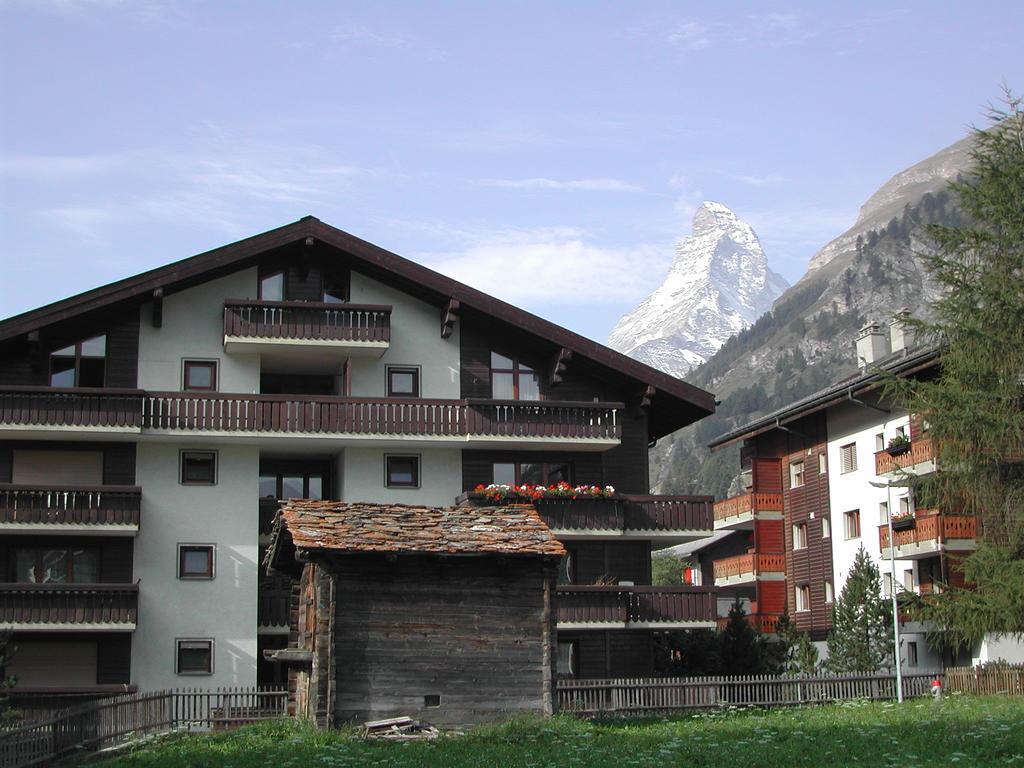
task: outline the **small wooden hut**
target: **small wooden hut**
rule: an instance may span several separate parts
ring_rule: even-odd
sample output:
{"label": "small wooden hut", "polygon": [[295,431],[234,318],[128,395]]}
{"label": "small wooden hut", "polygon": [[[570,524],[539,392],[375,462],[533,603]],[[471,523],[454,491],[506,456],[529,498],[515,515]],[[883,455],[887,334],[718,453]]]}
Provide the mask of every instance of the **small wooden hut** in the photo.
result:
{"label": "small wooden hut", "polygon": [[325,727],[338,723],[408,716],[444,726],[461,726],[524,712],[550,714],[554,709],[555,590],[557,563],[565,551],[532,506],[426,508],[406,505],[299,500],[284,503],[276,518],[266,564],[269,570],[291,575],[297,582],[292,595],[289,649],[266,652],[267,658],[288,665],[293,711]]}

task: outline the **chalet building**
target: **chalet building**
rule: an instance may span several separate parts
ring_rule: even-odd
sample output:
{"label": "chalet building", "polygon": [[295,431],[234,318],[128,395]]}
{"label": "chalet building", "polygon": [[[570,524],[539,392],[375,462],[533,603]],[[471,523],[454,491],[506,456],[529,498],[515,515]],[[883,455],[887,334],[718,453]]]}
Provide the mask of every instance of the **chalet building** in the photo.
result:
{"label": "chalet building", "polygon": [[[843,586],[857,552],[862,545],[879,567],[884,595],[903,590],[926,596],[940,589],[942,584],[964,584],[958,561],[976,547],[977,525],[975,518],[956,510],[922,508],[906,481],[906,474],[923,475],[937,470],[936,453],[925,421],[883,399],[879,369],[902,376],[929,378],[939,374],[940,356],[936,349],[906,349],[899,315],[891,321],[888,335],[878,323],[867,324],[857,338],[860,373],[717,438],[710,446],[712,451],[739,442],[745,492],[714,504],[715,530],[732,534],[692,546],[696,557],[720,589],[719,602],[726,603],[738,597],[749,607],[750,621],[771,633],[786,608],[797,627],[821,645],[831,629],[831,605]],[[926,627],[916,623],[902,624],[902,660],[907,667],[935,668],[944,662],[926,643]],[[992,638],[975,650],[972,661],[1024,660],[1024,648],[1015,641]]]}
{"label": "chalet building", "polygon": [[614,485],[616,497],[603,516],[589,517],[567,501],[545,517],[569,551],[556,593],[558,675],[642,675],[651,671],[652,633],[677,627],[714,625],[712,590],[650,588],[650,550],[707,536],[712,527],[710,498],[648,496],[648,444],[714,411],[711,394],[309,217],[289,225],[0,321],[0,627],[14,631],[18,651],[8,666],[22,690],[74,689],[85,692],[281,682],[281,666],[263,661],[263,652],[287,646],[290,575],[261,576],[260,565],[280,498],[439,506],[491,483]]}
{"label": "chalet building", "polygon": [[555,598],[557,565],[566,552],[532,506],[479,509],[468,507],[442,508],[307,500],[286,502],[275,526],[267,558],[268,567],[295,579],[290,647],[265,653],[297,670],[290,681],[294,711],[325,728],[337,723],[412,716],[445,726],[461,726],[525,712],[552,714],[554,707],[555,661]]}

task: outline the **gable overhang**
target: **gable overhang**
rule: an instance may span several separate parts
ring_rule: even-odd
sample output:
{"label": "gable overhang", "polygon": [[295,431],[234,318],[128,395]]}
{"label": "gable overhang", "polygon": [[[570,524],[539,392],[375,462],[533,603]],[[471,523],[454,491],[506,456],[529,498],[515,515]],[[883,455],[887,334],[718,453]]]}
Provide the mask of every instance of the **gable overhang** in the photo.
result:
{"label": "gable overhang", "polygon": [[567,350],[597,365],[611,382],[630,388],[635,385],[636,402],[628,406],[647,409],[649,439],[657,439],[715,412],[715,400],[712,394],[503,301],[309,216],[293,223],[103,286],[0,321],[0,342],[21,337],[45,327],[120,305],[140,305],[152,300],[158,290],[164,296],[253,265],[270,255],[286,258],[304,248],[327,246],[357,270],[441,307],[456,301],[461,308],[475,311],[550,343],[554,348]]}

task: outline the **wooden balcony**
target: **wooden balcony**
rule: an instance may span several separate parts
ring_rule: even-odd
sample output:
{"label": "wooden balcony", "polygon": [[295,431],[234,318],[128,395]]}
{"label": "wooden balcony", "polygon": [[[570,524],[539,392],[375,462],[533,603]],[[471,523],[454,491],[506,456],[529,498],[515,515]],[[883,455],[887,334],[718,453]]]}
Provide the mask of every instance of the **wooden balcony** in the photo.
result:
{"label": "wooden balcony", "polygon": [[2,583],[0,587],[0,629],[43,631],[130,631],[136,628],[139,586],[127,584],[52,584]]}
{"label": "wooden balcony", "polygon": [[265,587],[261,583],[258,594],[258,627],[263,628],[284,629],[290,626],[289,610],[291,590],[269,587]]}
{"label": "wooden balcony", "polygon": [[716,602],[713,590],[696,587],[559,586],[556,592],[557,621],[559,629],[656,628],[660,629],[679,628],[714,628]]}
{"label": "wooden balcony", "polygon": [[890,555],[890,543],[888,526],[879,526],[879,543],[882,557],[908,560],[929,558],[944,551],[969,551],[975,549],[977,533],[977,521],[974,516],[945,514],[934,510],[918,510],[915,515],[912,527],[892,532],[896,550]]}
{"label": "wooden balcony", "polygon": [[0,432],[10,437],[38,438],[41,432],[81,431],[96,439],[146,434],[182,437],[240,438],[244,440],[273,437],[346,440],[355,445],[366,442],[433,445],[446,442],[476,448],[508,446],[601,451],[617,446],[621,437],[620,413],[623,403],[470,399],[431,400],[427,399],[205,393],[99,389],[57,389],[42,387],[0,387]]}
{"label": "wooden balcony", "polygon": [[901,469],[906,470],[912,470],[917,474],[934,471],[935,465],[935,455],[934,446],[931,438],[924,437],[911,442],[908,449],[893,454],[886,450],[879,451],[874,454],[875,464],[875,474],[881,476],[894,473]]}
{"label": "wooden balcony", "polygon": [[[752,613],[745,616],[747,622],[752,628],[764,634],[775,634],[777,631],[780,615],[774,614]],[[726,629],[730,618],[726,617],[718,617],[716,621],[716,626],[719,631]]]}
{"label": "wooden balcony", "polygon": [[382,355],[390,346],[392,306],[288,301],[226,300],[224,307],[224,346],[227,353],[237,352],[271,354],[286,350],[293,355],[305,349],[311,355],[330,355],[335,352],[342,357],[358,354]]}
{"label": "wooden balcony", "polygon": [[781,554],[764,554],[749,553],[713,561],[713,572],[716,586],[734,586],[759,580],[780,580],[785,578],[785,556]]}
{"label": "wooden balcony", "polygon": [[138,433],[141,428],[143,393],[138,390],[32,387],[16,387],[0,386],[0,431],[22,431],[29,427],[34,432],[50,430],[121,433]]}
{"label": "wooden balcony", "polygon": [[[612,497],[580,498],[542,498],[532,502],[514,501],[509,503],[531,503],[560,539],[623,539],[654,540],[666,546],[707,537],[711,534],[711,497],[690,496],[616,495]],[[456,499],[456,503],[480,506],[496,505],[481,494],[465,493]]]}
{"label": "wooden balcony", "polygon": [[107,535],[133,535],[139,531],[141,499],[141,488],[128,486],[72,486],[0,484],[0,533],[49,533],[62,535],[88,533]]}
{"label": "wooden balcony", "polygon": [[783,519],[783,495],[779,493],[752,492],[714,502],[714,530],[725,530],[752,529],[755,519]]}

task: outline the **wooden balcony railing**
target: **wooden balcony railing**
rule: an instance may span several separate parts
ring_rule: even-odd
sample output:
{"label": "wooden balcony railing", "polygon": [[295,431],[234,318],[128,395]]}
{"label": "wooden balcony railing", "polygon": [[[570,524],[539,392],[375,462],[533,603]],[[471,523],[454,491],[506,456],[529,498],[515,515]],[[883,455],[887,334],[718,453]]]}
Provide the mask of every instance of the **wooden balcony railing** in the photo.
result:
{"label": "wooden balcony railing", "polygon": [[264,587],[261,583],[258,594],[258,626],[265,627],[276,627],[289,626],[290,622],[289,615],[289,608],[291,591],[284,589]]}
{"label": "wooden balcony railing", "polygon": [[120,428],[137,428],[141,426],[143,392],[136,390],[34,387],[5,387],[0,387],[0,424],[6,425],[80,427],[105,429]]}
{"label": "wooden balcony railing", "polygon": [[83,525],[117,525],[138,526],[140,520],[141,488],[128,486],[76,486],[0,484],[0,524]]}
{"label": "wooden balcony railing", "polygon": [[625,526],[628,530],[649,531],[711,531],[713,527],[712,512],[713,496],[670,496],[648,495],[626,495],[627,502]]}
{"label": "wooden balcony railing", "polygon": [[933,441],[929,438],[922,438],[911,442],[909,450],[892,455],[886,450],[879,451],[874,454],[875,462],[875,475],[882,475],[894,472],[898,469],[910,467],[935,459]]}
{"label": "wooden balcony railing", "polygon": [[[915,515],[913,527],[907,529],[894,531],[893,536],[897,548],[932,542],[938,546],[950,539],[959,539],[964,540],[975,539],[977,535],[977,520],[974,516],[942,514],[934,510],[918,510]],[[879,526],[879,537],[880,549],[884,550],[889,548],[889,531],[887,526]]]}
{"label": "wooden balcony railing", "polygon": [[[774,634],[777,630],[779,621],[781,617],[775,614],[750,613],[746,615],[745,618],[748,624],[755,629],[766,634]],[[716,628],[719,630],[725,630],[729,621],[729,617],[718,617],[716,621]]]}
{"label": "wooden balcony railing", "polygon": [[624,406],[620,403],[536,401],[394,399],[317,396],[205,394],[173,392],[146,392],[143,423],[145,429],[176,431],[317,434],[348,434],[392,436],[550,438],[617,440],[622,436],[617,414]]}
{"label": "wooden balcony railing", "polygon": [[721,559],[713,561],[713,574],[715,579],[735,577],[745,575],[757,576],[764,573],[785,573],[785,556],[780,554],[763,554],[750,553]]}
{"label": "wooden balcony railing", "polygon": [[224,306],[224,336],[247,339],[292,339],[310,341],[390,342],[392,306],[288,301],[226,300]]}
{"label": "wooden balcony railing", "polygon": [[665,623],[714,622],[716,603],[714,590],[696,587],[559,586],[556,592],[557,617],[560,624],[585,623]]}
{"label": "wooden balcony railing", "polygon": [[779,493],[758,493],[752,492],[714,502],[714,520],[721,520],[759,511],[783,511],[783,495]]}
{"label": "wooden balcony railing", "polygon": [[122,625],[131,629],[137,621],[138,586],[122,584],[52,584],[1,583],[0,588],[0,628],[6,625],[38,625],[41,630],[50,625]]}

